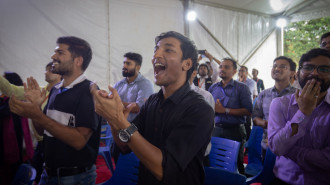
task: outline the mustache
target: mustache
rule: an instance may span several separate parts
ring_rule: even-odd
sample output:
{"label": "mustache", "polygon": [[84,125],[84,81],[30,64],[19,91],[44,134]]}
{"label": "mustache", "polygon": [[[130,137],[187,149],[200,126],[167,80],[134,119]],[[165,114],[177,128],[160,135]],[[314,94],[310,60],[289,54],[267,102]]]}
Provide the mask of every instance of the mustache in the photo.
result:
{"label": "mustache", "polygon": [[315,76],[311,75],[313,76],[309,76],[305,79],[308,80],[306,81],[314,79],[319,82],[324,83],[324,80],[319,78],[318,76]]}

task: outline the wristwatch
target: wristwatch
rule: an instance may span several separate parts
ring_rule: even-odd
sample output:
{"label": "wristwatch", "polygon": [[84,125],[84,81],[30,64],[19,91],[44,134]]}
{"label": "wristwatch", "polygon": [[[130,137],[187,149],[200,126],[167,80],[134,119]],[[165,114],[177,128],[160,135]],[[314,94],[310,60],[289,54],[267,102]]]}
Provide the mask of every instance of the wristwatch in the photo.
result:
{"label": "wristwatch", "polygon": [[119,138],[121,142],[127,143],[130,139],[130,138],[133,134],[134,132],[138,130],[138,128],[133,124],[131,124],[128,128],[124,129],[120,129],[118,133],[118,138]]}
{"label": "wristwatch", "polygon": [[225,108],[225,114],[228,115],[230,111],[230,109],[229,108]]}

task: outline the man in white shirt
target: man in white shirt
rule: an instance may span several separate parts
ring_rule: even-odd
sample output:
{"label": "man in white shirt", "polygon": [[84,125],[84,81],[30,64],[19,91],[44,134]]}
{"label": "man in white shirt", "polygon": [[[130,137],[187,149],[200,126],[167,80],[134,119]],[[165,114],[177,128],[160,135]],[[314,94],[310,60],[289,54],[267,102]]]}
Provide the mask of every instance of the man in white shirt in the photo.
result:
{"label": "man in white shirt", "polygon": [[[248,68],[245,66],[241,66],[239,70],[239,75],[238,73],[239,79],[237,80],[247,85],[248,86],[251,93],[252,103],[255,98],[256,98],[258,94],[257,87],[257,83],[253,80],[249,78],[248,77]],[[250,135],[251,129],[251,125],[252,121],[251,116],[246,116],[246,120],[245,127],[247,135],[247,140],[248,140]]]}

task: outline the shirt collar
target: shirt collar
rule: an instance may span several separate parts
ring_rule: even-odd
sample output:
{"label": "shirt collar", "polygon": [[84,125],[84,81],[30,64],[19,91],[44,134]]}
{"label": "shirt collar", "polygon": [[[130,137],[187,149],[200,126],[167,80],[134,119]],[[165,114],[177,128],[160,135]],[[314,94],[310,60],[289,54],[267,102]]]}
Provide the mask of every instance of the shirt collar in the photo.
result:
{"label": "shirt collar", "polygon": [[[187,93],[191,90],[190,86],[188,82],[185,83],[185,84],[176,91],[169,97],[167,99],[172,101],[175,104],[181,103],[180,102]],[[162,89],[161,89],[158,94],[158,96],[162,98],[163,99],[164,97]]]}
{"label": "shirt collar", "polygon": [[[229,80],[229,84],[228,82],[227,87],[229,85],[234,86],[234,80],[232,78],[230,82]],[[221,87],[223,86],[222,79],[219,84]]]}
{"label": "shirt collar", "polygon": [[[77,84],[85,80],[86,78],[87,77],[83,74],[80,75],[80,76],[75,79],[72,83],[65,87],[66,89],[70,89],[71,88]],[[60,83],[55,86],[56,89],[59,89],[63,86],[64,78]]]}
{"label": "shirt collar", "polygon": [[142,78],[142,74],[141,76],[140,71],[137,76],[133,82],[129,83],[128,83],[126,77],[124,80],[127,82],[125,83],[131,84],[133,84],[140,80]]}
{"label": "shirt collar", "polygon": [[[290,85],[285,88],[280,92],[279,93],[283,92],[284,91],[288,91],[292,88],[295,88],[290,84],[288,84]],[[271,91],[276,92],[277,92],[277,90],[275,86],[275,84],[271,89]]]}

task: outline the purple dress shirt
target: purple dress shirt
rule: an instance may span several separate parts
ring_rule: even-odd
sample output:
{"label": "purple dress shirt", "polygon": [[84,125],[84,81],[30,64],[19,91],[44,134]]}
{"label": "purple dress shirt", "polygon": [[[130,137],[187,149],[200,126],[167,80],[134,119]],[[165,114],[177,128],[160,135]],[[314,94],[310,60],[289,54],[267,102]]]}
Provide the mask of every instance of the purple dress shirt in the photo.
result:
{"label": "purple dress shirt", "polygon": [[[275,165],[273,170],[276,177],[290,184],[296,185],[325,184],[330,184],[330,87],[325,98],[314,110],[311,115],[307,116],[300,111],[294,95],[287,95],[273,100],[270,107],[270,112],[268,126],[268,137],[270,149],[277,155]],[[292,123],[298,123],[298,131],[294,136],[290,136],[292,131],[291,126]]]}

